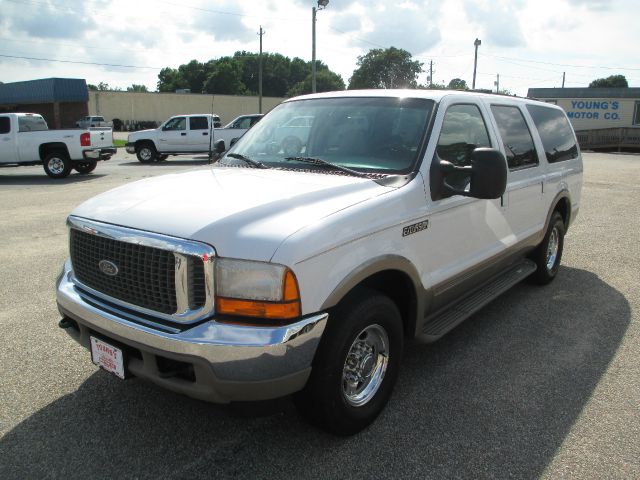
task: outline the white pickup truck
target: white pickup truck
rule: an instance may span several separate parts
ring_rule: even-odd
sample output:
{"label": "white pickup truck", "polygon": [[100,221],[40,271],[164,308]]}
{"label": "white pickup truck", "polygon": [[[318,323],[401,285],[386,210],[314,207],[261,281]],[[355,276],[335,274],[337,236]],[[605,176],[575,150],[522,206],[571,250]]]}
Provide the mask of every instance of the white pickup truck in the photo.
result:
{"label": "white pickup truck", "polygon": [[[225,146],[224,150],[231,145],[232,141],[237,140],[254,124],[263,116],[259,114],[239,116],[224,127],[217,128],[220,124],[220,118],[214,114],[199,114],[195,115],[182,115],[171,117],[156,129],[138,131],[130,134],[126,146],[126,151],[131,154],[135,153],[139,161],[143,163],[164,160],[170,155],[204,153],[213,149],[215,143],[222,140]],[[213,133],[210,125],[213,119]]]}
{"label": "white pickup truck", "polygon": [[[576,138],[565,112],[557,106],[528,99],[454,91],[424,90],[353,90],[289,98],[271,111],[211,167],[134,182],[88,200],[69,215],[70,255],[56,285],[61,327],[91,352],[92,362],[123,379],[134,375],[188,396],[220,403],[268,399],[292,393],[299,409],[313,422],[336,434],[354,434],[373,421],[390,398],[401,364],[403,346],[407,341],[434,342],[525,277],[544,286],[560,275],[564,236],[576,217],[580,204],[583,165]],[[300,132],[298,145],[282,144],[278,132],[308,118]],[[551,285],[544,290],[549,299],[559,294]],[[504,301],[517,302],[521,293]]]}
{"label": "white pickup truck", "polygon": [[49,130],[45,120],[41,115],[30,113],[8,113],[0,115],[0,166],[14,166],[42,164],[47,175],[53,178],[66,178],[74,168],[79,174],[87,174],[94,170],[98,160],[108,160],[117,151],[113,145],[112,130],[104,127],[87,131],[77,129],[57,130]]}
{"label": "white pickup truck", "polygon": [[107,127],[112,127],[112,122],[107,122],[104,117],[100,116],[86,116],[79,120],[75,123],[76,127],[81,128],[86,128]]}

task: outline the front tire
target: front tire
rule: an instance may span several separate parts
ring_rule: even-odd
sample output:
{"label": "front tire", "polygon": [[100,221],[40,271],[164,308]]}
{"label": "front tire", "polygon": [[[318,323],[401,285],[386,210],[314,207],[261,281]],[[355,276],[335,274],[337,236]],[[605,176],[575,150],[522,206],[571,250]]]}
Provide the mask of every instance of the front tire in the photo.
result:
{"label": "front tire", "polygon": [[43,161],[43,166],[46,173],[49,177],[57,179],[65,178],[71,173],[73,166],[71,161],[66,153],[62,151],[56,151],[48,154]]}
{"label": "front tire", "polygon": [[337,435],[352,435],[367,427],[379,414],[387,403],[398,375],[403,346],[403,330],[401,316],[396,305],[387,297],[373,290],[362,288],[356,291],[330,314],[330,319],[315,357],[311,375],[304,390],[295,395],[294,400],[301,413],[310,421],[321,428]]}
{"label": "front tire", "polygon": [[537,267],[536,271],[532,274],[531,278],[533,282],[541,285],[549,284],[557,275],[560,265],[564,245],[565,227],[564,221],[559,212],[554,211],[551,217],[548,229],[542,242],[532,254],[532,260],[536,263]]}
{"label": "front tire", "polygon": [[73,167],[79,174],[81,174],[85,175],[90,173],[95,169],[97,165],[97,164],[96,160],[92,162],[76,162]]}
{"label": "front tire", "polygon": [[139,162],[144,163],[148,163],[152,162],[156,159],[157,153],[154,146],[151,144],[145,143],[140,145],[136,146],[136,155]]}

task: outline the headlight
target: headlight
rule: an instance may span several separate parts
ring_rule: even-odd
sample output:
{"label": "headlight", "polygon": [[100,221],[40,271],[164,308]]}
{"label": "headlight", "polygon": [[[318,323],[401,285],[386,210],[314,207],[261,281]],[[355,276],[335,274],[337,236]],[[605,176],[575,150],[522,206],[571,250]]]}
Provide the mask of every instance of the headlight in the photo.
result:
{"label": "headlight", "polygon": [[297,318],[301,313],[300,295],[296,278],[292,271],[285,266],[259,262],[220,258],[215,261],[216,309],[219,314],[225,314],[270,319],[281,319],[285,320]]}

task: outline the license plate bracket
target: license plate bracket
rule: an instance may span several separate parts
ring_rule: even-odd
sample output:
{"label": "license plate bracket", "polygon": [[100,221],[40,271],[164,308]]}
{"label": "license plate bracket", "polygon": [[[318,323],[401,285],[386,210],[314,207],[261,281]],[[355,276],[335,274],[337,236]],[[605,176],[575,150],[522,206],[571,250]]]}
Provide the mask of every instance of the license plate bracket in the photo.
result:
{"label": "license plate bracket", "polygon": [[125,356],[123,350],[111,344],[93,336],[90,336],[92,363],[123,380],[127,378],[127,373],[125,367]]}

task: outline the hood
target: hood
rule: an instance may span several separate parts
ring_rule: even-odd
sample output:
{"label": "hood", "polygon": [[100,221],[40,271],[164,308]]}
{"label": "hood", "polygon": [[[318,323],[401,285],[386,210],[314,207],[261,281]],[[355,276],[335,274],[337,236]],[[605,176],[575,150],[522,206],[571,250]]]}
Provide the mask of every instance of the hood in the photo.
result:
{"label": "hood", "polygon": [[139,130],[128,134],[128,141],[131,141],[138,138],[138,137],[142,137],[149,133],[150,132],[154,132],[158,129],[147,129],[143,130]]}
{"label": "hood", "polygon": [[392,190],[371,180],[356,177],[302,172],[216,166],[142,180],[114,189],[88,200],[73,211],[72,215],[109,223],[208,243],[215,248],[219,256],[268,261],[282,242],[290,235],[341,210]]}

